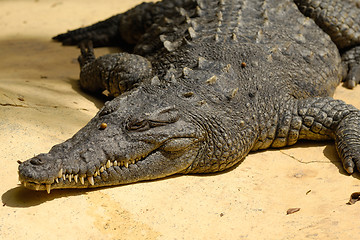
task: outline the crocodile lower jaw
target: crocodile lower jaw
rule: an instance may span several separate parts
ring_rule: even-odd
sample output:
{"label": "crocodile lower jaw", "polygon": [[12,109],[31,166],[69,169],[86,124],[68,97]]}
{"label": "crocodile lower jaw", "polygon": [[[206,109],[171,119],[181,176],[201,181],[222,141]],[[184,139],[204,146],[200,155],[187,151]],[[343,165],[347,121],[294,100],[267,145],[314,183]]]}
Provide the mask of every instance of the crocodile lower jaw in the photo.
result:
{"label": "crocodile lower jaw", "polygon": [[[45,182],[39,182],[31,181],[19,178],[20,183],[25,187],[37,191],[41,190],[45,190],[50,194],[51,189],[62,188],[84,188],[95,187],[96,182],[104,182],[101,177],[102,173],[111,169],[119,168],[118,170],[125,168],[129,168],[129,166],[136,164],[139,160],[143,160],[143,158],[139,158],[129,161],[107,160],[106,164],[102,164],[99,168],[97,168],[92,176],[88,176],[84,174],[82,175],[78,174],[68,173],[62,169],[58,172],[58,176],[51,182],[53,183]],[[101,188],[101,185],[96,186]]]}

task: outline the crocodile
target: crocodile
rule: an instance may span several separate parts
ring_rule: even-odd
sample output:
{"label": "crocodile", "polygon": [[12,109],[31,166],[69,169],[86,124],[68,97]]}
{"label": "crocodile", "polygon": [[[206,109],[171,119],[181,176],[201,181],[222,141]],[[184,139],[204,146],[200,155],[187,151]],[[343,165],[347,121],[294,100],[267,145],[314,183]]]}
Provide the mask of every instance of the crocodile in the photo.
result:
{"label": "crocodile", "polygon": [[[175,174],[210,173],[228,169],[240,163],[250,151],[289,146],[302,139],[311,140],[334,140],[338,154],[347,173],[351,174],[360,168],[360,111],[354,107],[332,97],[335,89],[341,82],[353,89],[360,80],[360,2],[355,0],[164,0],[156,2],[143,3],[125,12],[88,26],[57,35],[53,39],[67,45],[76,45],[80,47],[80,86],[89,93],[96,94],[107,92],[112,100],[105,103],[93,119],[70,139],[52,147],[48,153],[42,153],[19,164],[19,180],[24,187],[35,190],[49,190],[61,188],[88,188],[127,184],[166,177]],[[117,46],[124,50],[95,58],[94,47]]]}

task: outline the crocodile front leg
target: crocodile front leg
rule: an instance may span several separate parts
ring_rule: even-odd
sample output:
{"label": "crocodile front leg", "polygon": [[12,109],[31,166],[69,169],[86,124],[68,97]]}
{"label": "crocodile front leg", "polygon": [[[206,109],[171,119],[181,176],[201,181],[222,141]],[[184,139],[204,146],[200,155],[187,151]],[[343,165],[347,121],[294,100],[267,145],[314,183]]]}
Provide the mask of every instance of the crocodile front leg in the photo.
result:
{"label": "crocodile front leg", "polygon": [[315,139],[320,135],[325,135],[335,139],[335,143],[337,151],[342,161],[344,169],[351,174],[356,167],[360,172],[360,111],[351,105],[349,105],[339,100],[335,100],[331,98],[316,98],[314,99],[299,100],[298,105],[298,113],[302,118],[302,127],[300,132],[299,139]]}
{"label": "crocodile front leg", "polygon": [[347,172],[351,174],[356,167],[360,172],[360,111],[351,105],[349,105],[340,100],[336,100],[330,97],[323,98],[313,98],[296,100],[294,99],[290,100],[283,105],[278,115],[278,119],[273,127],[263,129],[258,141],[252,150],[263,149],[269,147],[273,147],[277,148],[295,144],[299,139],[316,140],[321,140],[334,139],[337,151],[342,161],[344,167]]}
{"label": "crocodile front leg", "polygon": [[152,69],[151,64],[147,59],[138,55],[126,53],[107,54],[96,59],[94,53],[91,41],[89,42],[80,44],[81,54],[78,59],[81,68],[80,77],[80,86],[86,91],[94,93],[100,93],[107,89],[110,96],[116,97],[122,93],[131,89],[141,82],[147,79],[151,76]]}

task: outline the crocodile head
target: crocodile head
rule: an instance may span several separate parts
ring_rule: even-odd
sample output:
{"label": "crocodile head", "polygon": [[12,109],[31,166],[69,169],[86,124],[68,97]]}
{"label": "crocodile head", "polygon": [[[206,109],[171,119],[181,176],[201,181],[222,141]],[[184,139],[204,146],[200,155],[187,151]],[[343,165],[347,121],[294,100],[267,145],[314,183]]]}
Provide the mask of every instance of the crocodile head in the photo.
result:
{"label": "crocodile head", "polygon": [[184,114],[184,107],[179,107],[179,102],[172,97],[168,97],[153,93],[140,87],[107,103],[90,122],[70,139],[60,144],[56,145],[46,154],[40,154],[24,162],[19,165],[19,179],[23,186],[36,190],[48,190],[59,188],[77,188],[98,187],[130,183],[145,180],[156,179],[185,171],[194,161],[199,154],[204,138],[204,133],[196,122],[188,116],[192,114]]}

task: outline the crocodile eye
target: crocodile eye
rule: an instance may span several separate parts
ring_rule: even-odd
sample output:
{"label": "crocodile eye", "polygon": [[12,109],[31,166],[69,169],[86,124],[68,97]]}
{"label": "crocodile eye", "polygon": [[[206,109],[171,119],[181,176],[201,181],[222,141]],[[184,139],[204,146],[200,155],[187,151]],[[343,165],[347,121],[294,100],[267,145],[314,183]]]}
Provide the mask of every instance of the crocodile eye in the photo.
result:
{"label": "crocodile eye", "polygon": [[160,109],[160,111],[157,111],[151,114],[149,114],[145,117],[130,119],[126,125],[126,129],[130,131],[144,131],[149,129],[152,128],[163,126],[174,123],[179,120],[179,114],[177,110],[173,108],[167,108],[163,109]]}
{"label": "crocodile eye", "polygon": [[148,120],[136,120],[134,121],[129,121],[126,126],[126,129],[130,131],[144,131],[150,129],[150,124]]}

